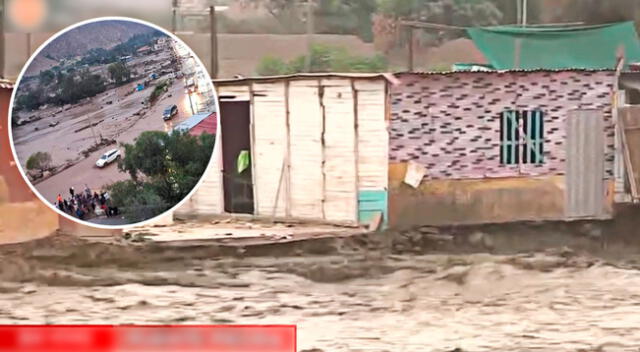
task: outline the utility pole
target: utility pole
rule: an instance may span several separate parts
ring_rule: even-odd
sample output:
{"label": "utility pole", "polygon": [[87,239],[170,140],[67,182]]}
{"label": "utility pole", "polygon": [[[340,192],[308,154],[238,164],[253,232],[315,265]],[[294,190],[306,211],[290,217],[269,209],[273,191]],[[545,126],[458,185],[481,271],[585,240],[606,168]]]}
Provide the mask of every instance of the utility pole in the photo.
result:
{"label": "utility pole", "polygon": [[213,79],[217,78],[218,72],[218,47],[217,36],[216,15],[215,6],[210,6],[209,12],[210,14],[210,36],[211,44],[210,42],[211,50],[211,70],[210,74]]}
{"label": "utility pole", "polygon": [[307,5],[306,9],[307,15],[307,54],[305,62],[305,71],[310,73],[311,67],[311,59],[313,44],[314,23],[313,4],[313,0],[307,0]]}
{"label": "utility pole", "polygon": [[527,24],[527,16],[528,0],[523,0],[522,11],[523,11],[522,18],[522,25],[524,28]]}
{"label": "utility pole", "polygon": [[523,0],[515,0],[516,2],[517,14],[516,23],[519,25],[521,25],[522,21],[522,5],[521,1]]}
{"label": "utility pole", "polygon": [[27,61],[31,54],[31,39],[32,35],[31,32],[27,32],[26,35],[27,53]]}
{"label": "utility pole", "polygon": [[176,18],[177,5],[177,0],[172,0],[172,17],[171,30],[174,35],[177,29]]}

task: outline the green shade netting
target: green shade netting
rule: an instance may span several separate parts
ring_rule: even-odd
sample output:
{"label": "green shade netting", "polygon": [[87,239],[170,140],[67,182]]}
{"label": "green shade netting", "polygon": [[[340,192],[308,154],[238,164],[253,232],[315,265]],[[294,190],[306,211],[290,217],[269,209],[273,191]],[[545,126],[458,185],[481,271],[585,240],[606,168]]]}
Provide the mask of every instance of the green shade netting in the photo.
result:
{"label": "green shade netting", "polygon": [[497,70],[526,69],[615,69],[617,61],[617,55],[619,48],[624,47],[625,63],[640,62],[640,47],[633,21],[621,23],[593,26],[544,26],[532,27],[504,26],[480,28],[471,28],[467,30],[473,41],[491,65]]}

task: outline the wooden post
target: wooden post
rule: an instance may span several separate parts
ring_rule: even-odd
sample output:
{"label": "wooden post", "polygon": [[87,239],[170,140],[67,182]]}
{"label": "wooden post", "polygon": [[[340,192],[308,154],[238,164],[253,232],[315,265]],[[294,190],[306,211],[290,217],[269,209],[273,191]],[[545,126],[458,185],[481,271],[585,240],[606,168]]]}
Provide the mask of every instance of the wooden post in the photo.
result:
{"label": "wooden post", "polygon": [[409,40],[408,47],[408,68],[409,72],[413,72],[414,68],[413,56],[414,56],[413,52],[414,48],[413,49],[414,41],[414,29],[412,26],[408,26],[408,42]]}
{"label": "wooden post", "polygon": [[213,79],[217,78],[218,72],[218,53],[217,32],[216,19],[215,6],[210,6],[210,22],[211,56],[211,70],[210,74]]}

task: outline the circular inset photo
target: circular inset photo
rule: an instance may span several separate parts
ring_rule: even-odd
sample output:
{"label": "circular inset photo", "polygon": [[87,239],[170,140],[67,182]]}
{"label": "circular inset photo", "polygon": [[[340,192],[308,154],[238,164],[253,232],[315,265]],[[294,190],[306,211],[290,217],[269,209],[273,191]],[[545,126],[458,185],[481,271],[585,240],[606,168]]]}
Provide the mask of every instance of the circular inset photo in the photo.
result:
{"label": "circular inset photo", "polygon": [[30,59],[20,75],[12,96],[10,133],[13,151],[24,178],[36,194],[54,209],[65,216],[96,227],[121,228],[151,220],[180,205],[198,186],[211,160],[216,139],[217,119],[217,100],[211,79],[204,65],[180,39],[152,24],[128,18],[102,18],[80,23],[61,31],[42,45]]}

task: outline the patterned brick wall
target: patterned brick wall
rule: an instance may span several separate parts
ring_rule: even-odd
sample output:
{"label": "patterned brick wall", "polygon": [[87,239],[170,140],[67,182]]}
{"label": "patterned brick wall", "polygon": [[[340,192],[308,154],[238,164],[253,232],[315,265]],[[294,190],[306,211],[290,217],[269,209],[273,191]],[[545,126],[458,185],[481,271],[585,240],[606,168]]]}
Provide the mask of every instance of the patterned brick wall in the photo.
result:
{"label": "patterned brick wall", "polygon": [[[571,71],[462,72],[437,74],[404,73],[396,75],[402,84],[392,87],[392,112],[390,134],[390,162],[416,161],[427,167],[427,179],[466,179],[492,177],[562,175],[565,171],[565,123],[569,110],[578,108],[589,109],[602,109],[604,116],[606,142],[605,159],[606,177],[613,178],[614,144],[614,129],[611,106],[615,75],[613,71]],[[544,163],[540,165],[500,165],[500,122],[502,111],[515,110],[541,109],[544,114]]]}

